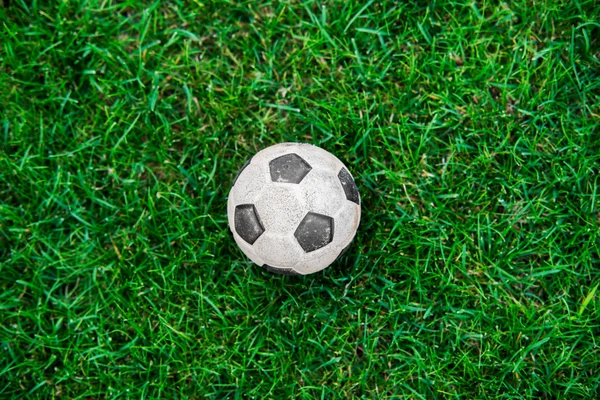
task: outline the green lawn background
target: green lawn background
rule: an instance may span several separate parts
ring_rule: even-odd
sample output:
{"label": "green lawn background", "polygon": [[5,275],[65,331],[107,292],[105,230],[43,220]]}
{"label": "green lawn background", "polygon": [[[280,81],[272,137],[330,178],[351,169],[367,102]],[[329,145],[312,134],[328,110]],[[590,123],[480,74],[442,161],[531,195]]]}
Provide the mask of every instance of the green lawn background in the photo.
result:
{"label": "green lawn background", "polygon": [[[600,7],[596,1],[434,1],[430,2],[200,1],[3,1],[0,10],[0,398],[303,398],[596,398],[600,391],[599,317],[600,133]],[[355,243],[339,262],[316,275],[294,278],[273,275],[250,263],[236,247],[226,223],[226,197],[235,173],[256,151],[284,140],[318,144],[348,164],[362,192],[363,218]]]}

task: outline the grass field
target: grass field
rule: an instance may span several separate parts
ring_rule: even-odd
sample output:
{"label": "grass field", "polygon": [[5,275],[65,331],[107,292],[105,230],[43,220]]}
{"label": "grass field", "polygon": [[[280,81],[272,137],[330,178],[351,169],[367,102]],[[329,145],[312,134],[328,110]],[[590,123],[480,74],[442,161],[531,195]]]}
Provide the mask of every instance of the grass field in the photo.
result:
{"label": "grass field", "polygon": [[[600,391],[600,249],[600,5],[595,1],[433,1],[428,6],[390,1],[349,2],[189,1],[3,1],[0,21],[0,398],[269,398],[273,399],[396,398],[598,398]],[[362,194],[363,218],[352,249],[332,267],[309,277],[286,277],[271,274],[250,263],[235,245],[226,220],[226,198],[235,173],[256,151],[282,141],[310,142],[335,154],[350,167]]]}

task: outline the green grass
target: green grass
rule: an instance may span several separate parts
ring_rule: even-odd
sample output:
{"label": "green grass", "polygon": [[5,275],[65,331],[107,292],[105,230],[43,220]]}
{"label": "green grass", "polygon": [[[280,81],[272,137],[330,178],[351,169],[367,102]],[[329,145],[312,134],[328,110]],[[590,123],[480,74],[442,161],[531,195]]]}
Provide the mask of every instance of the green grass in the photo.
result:
{"label": "green grass", "polygon": [[[427,6],[384,1],[352,2],[189,1],[154,2],[4,0],[0,20],[0,398],[270,398],[274,399],[395,398],[597,398],[600,393],[600,174],[600,7],[596,1],[434,2]],[[338,263],[316,275],[293,278],[273,275],[250,263],[236,246],[226,224],[226,197],[236,171],[258,150],[281,141],[313,142],[349,164],[361,191],[364,213],[355,244]]]}

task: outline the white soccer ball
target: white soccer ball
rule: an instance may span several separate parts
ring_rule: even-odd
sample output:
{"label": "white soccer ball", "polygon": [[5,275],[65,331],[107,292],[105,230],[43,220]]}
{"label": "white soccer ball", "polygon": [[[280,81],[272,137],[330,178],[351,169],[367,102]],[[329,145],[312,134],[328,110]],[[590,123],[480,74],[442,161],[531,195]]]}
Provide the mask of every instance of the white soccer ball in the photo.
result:
{"label": "white soccer ball", "polygon": [[361,211],[359,192],[351,174],[341,161],[330,153],[314,145],[297,143],[282,143],[267,148],[259,152],[244,165],[236,177],[228,197],[228,221],[235,240],[243,252],[255,263],[272,272],[290,275],[315,273],[329,266],[350,246],[359,224]]}

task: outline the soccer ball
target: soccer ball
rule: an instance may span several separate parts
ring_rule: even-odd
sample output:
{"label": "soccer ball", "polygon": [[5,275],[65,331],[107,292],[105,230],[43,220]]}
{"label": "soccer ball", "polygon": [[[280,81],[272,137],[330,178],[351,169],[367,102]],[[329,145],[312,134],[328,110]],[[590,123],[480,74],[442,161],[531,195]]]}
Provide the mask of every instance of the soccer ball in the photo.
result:
{"label": "soccer ball", "polygon": [[255,263],[272,272],[289,275],[306,275],[322,270],[331,264],[350,246],[359,224],[361,211],[359,192],[352,176],[342,162],[330,153],[314,145],[297,143],[282,143],[267,148],[259,152],[244,165],[234,180],[228,199],[228,221],[235,240],[242,251]]}

